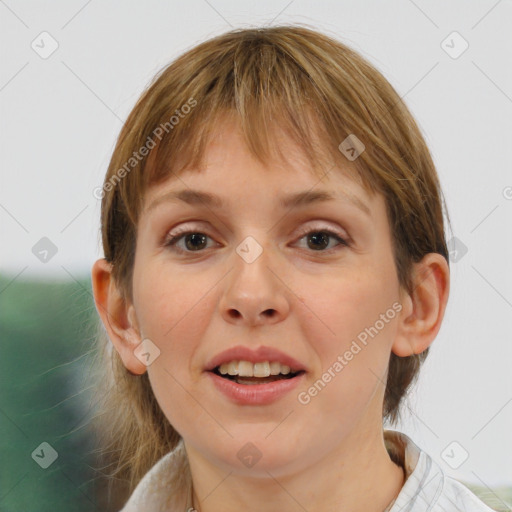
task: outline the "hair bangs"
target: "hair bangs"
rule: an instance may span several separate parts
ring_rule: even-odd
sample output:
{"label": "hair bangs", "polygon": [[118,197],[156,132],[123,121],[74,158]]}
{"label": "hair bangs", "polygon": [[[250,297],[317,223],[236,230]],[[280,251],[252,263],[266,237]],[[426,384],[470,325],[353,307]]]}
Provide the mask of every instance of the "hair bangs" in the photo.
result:
{"label": "hair bangs", "polygon": [[[185,170],[198,171],[206,166],[206,149],[210,141],[220,132],[225,122],[237,122],[247,147],[253,156],[267,168],[271,168],[274,161],[289,163],[290,157],[303,157],[314,175],[320,179],[336,165],[343,170],[350,171],[350,177],[363,184],[368,191],[375,191],[375,186],[368,173],[368,169],[348,160],[339,150],[339,145],[351,132],[345,128],[339,117],[334,115],[327,99],[311,78],[296,61],[282,52],[276,45],[260,44],[255,52],[250,50],[254,41],[242,41],[230,52],[203,67],[188,84],[184,84],[181,90],[173,90],[172,109],[187,97],[194,98],[196,105],[158,144],[148,157],[144,171],[144,188],[150,187],[171,178],[180,176]],[[286,140],[292,143],[293,155],[286,154],[282,146]],[[157,125],[163,125],[169,116],[167,111],[158,121]],[[345,119],[351,118],[347,112]]]}

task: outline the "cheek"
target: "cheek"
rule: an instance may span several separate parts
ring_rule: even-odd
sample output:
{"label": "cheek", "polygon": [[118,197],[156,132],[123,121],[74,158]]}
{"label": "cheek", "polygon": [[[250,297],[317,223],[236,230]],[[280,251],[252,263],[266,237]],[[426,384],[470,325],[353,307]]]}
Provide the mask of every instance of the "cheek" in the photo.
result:
{"label": "cheek", "polygon": [[212,313],[209,309],[209,296],[197,280],[179,278],[165,279],[162,273],[155,273],[154,279],[147,276],[139,294],[141,328],[144,335],[152,340],[160,348],[160,355],[148,369],[151,386],[160,407],[171,424],[182,435],[199,435],[207,428],[212,428],[201,406],[201,400],[197,401],[189,391],[194,385],[200,374],[192,369],[192,364],[196,359],[196,353],[205,337]]}
{"label": "cheek", "polygon": [[202,278],[197,276],[192,278],[178,271],[171,271],[163,265],[159,266],[152,264],[139,275],[137,282],[138,286],[134,293],[137,299],[137,310],[140,321],[141,327],[148,338],[151,334],[162,342],[174,339],[174,334],[181,329],[183,325],[192,326],[197,319],[201,317],[202,304],[207,298],[208,285]]}
{"label": "cheek", "polygon": [[[327,357],[332,360],[350,348],[352,341],[358,339],[362,342],[372,340],[380,340],[372,345],[371,350],[364,350],[366,358],[373,352],[382,352],[383,345],[387,350],[387,343],[381,340],[389,340],[393,333],[393,320],[395,313],[393,306],[397,299],[394,289],[382,274],[367,267],[363,269],[352,269],[348,272],[331,275],[329,279],[305,286],[300,295],[305,307],[301,309],[302,328],[311,344],[318,354],[324,366],[328,362]],[[385,322],[381,320],[381,315],[386,315]],[[361,357],[362,351],[358,354],[358,359],[366,359]],[[378,335],[374,334],[377,326]],[[371,347],[369,341],[366,347]]]}
{"label": "cheek", "polygon": [[146,270],[139,283],[137,299],[138,303],[137,311],[143,336],[152,340],[159,347],[160,356],[148,370],[149,374],[153,374],[156,389],[160,386],[173,387],[179,383],[187,387],[194,384],[201,376],[202,367],[198,367],[202,359],[197,356],[205,340],[209,338],[209,331],[217,302],[214,289],[218,282],[218,276],[208,276],[197,273],[193,276],[189,274],[156,266],[155,270]]}
{"label": "cheek", "polygon": [[[136,308],[142,337],[150,339],[160,349],[159,364],[164,364],[169,371],[175,371],[175,366],[183,368],[183,364],[178,364],[193,347],[194,330],[199,328],[199,324],[190,320],[197,320],[194,307],[197,302],[197,293],[181,279],[174,277],[170,279],[156,269],[152,271],[147,269],[137,282],[137,289],[133,291],[136,298]],[[187,343],[183,343],[185,334]]]}
{"label": "cheek", "polygon": [[[318,364],[314,369],[315,373],[302,389],[304,402],[310,399],[308,407],[319,412],[323,410],[332,410],[334,423],[345,424],[349,418],[357,418],[373,398],[377,391],[383,391],[385,386],[385,375],[388,365],[392,341],[396,331],[396,311],[392,306],[397,304],[394,290],[380,272],[373,272],[367,267],[359,272],[352,271],[329,280],[324,286],[311,288],[315,292],[302,296],[314,314],[309,311],[302,325],[311,347],[316,353]],[[315,421],[312,414],[310,420]]]}

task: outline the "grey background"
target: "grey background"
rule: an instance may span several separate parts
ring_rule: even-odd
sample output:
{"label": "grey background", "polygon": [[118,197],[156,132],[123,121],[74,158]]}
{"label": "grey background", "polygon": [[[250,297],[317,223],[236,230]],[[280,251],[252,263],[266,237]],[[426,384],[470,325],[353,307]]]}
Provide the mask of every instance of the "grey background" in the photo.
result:
{"label": "grey background", "polygon": [[[187,3],[158,1],[58,1],[0,1],[0,36],[2,51],[0,75],[1,179],[0,197],[1,271],[16,278],[39,276],[65,281],[89,273],[94,260],[102,256],[99,241],[99,203],[92,191],[101,184],[119,129],[143,89],[156,72],[195,43],[234,27],[246,27],[267,23],[304,23],[341,39],[367,57],[395,87],[417,119],[431,149],[446,197],[455,235],[466,248],[453,257],[451,294],[445,320],[410,401],[404,423],[398,426],[441,464],[448,474],[475,484],[493,486],[512,483],[512,336],[512,171],[512,72],[511,1],[387,1],[273,1],[193,0]],[[56,246],[45,262],[35,255],[32,248],[45,236]],[[51,38],[39,35],[46,30],[59,46],[49,58],[42,58],[30,45],[50,48]],[[470,456],[455,470],[447,463],[461,457],[464,449]],[[463,47],[454,30],[470,45],[457,59],[452,56]]]}

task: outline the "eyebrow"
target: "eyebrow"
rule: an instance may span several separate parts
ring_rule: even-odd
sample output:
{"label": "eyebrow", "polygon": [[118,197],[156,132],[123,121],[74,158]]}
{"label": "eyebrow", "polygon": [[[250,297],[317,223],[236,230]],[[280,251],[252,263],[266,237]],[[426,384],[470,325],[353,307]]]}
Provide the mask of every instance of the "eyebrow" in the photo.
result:
{"label": "eyebrow", "polygon": [[[146,214],[153,210],[158,206],[164,203],[180,201],[192,205],[205,206],[220,209],[224,207],[224,202],[220,197],[210,193],[202,191],[189,189],[184,189],[176,191],[171,191],[155,199],[146,209]],[[321,190],[317,191],[303,191],[279,197],[279,203],[282,208],[287,208],[293,205],[295,207],[303,207],[315,203],[335,201],[339,198],[327,191]],[[369,216],[371,215],[369,208],[356,196],[343,191],[341,195],[345,200],[351,203]]]}

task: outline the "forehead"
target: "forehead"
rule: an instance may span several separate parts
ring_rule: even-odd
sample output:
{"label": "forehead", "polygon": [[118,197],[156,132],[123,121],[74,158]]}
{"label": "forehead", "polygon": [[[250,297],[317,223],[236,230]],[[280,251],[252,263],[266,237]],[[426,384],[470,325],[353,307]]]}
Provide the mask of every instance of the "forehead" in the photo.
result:
{"label": "forehead", "polygon": [[145,194],[143,213],[147,214],[162,204],[168,202],[180,202],[220,209],[225,208],[237,197],[247,195],[248,202],[259,195],[267,200],[273,198],[280,207],[285,208],[338,201],[349,202],[363,212],[369,214],[368,200],[373,193],[362,186],[358,175],[348,160],[335,162],[322,155],[321,167],[314,169],[305,153],[288,137],[276,130],[273,142],[278,151],[274,150],[270,159],[265,162],[261,161],[250,151],[236,122],[223,120],[206,145],[202,164],[200,168],[184,168],[178,172],[170,170],[169,175],[165,180],[149,187]]}

